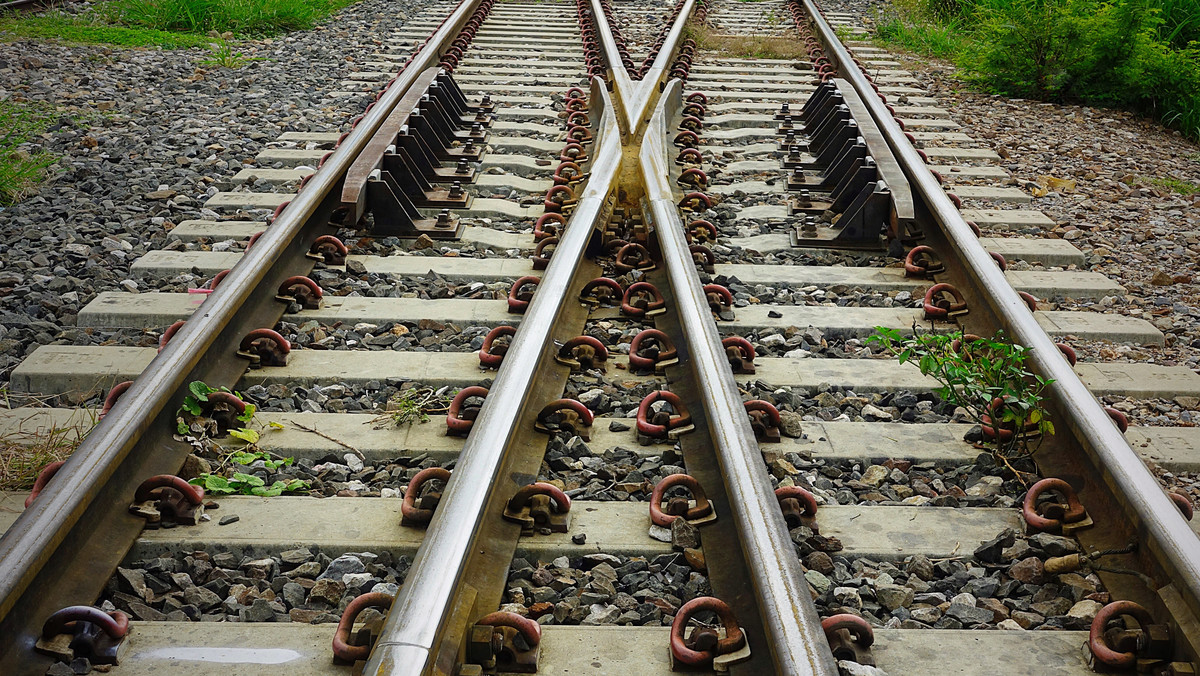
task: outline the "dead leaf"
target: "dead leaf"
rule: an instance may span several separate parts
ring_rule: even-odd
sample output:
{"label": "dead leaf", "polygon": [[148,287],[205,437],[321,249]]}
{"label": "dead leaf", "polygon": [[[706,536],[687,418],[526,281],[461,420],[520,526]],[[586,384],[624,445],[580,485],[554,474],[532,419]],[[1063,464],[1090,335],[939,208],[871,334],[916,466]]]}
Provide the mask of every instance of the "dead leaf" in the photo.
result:
{"label": "dead leaf", "polygon": [[1071,179],[1064,179],[1046,175],[1042,175],[1037,177],[1037,183],[1045,188],[1059,192],[1073,192],[1076,187],[1076,181]]}

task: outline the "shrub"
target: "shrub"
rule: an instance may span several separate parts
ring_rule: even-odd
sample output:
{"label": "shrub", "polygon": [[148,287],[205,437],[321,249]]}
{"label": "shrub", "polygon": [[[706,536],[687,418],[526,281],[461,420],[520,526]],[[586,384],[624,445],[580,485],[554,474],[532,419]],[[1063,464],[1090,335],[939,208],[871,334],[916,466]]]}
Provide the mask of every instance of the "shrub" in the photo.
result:
{"label": "shrub", "polygon": [[1200,34],[1200,0],[911,0],[899,3],[900,16],[884,18],[876,32],[880,39],[912,50],[954,60],[964,71],[966,77],[992,93],[1056,101],[1081,101],[1089,104],[1122,106],[1154,115],[1193,138],[1200,138],[1200,43],[1193,42]]}

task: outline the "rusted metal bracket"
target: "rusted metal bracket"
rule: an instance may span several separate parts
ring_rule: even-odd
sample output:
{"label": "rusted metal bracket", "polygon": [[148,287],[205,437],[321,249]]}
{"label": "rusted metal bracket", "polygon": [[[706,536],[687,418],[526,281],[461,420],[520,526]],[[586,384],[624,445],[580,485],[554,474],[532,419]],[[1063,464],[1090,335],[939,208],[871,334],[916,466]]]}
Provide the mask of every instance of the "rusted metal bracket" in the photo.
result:
{"label": "rusted metal bracket", "polygon": [[42,633],[35,645],[37,651],[67,662],[79,657],[86,658],[93,664],[117,665],[125,647],[124,639],[129,629],[129,617],[121,611],[105,612],[90,606],[70,606],[54,613],[44,623]]}
{"label": "rusted metal bracket", "polygon": [[205,490],[201,487],[192,485],[180,477],[171,475],[157,475],[146,480],[140,485],[135,494],[134,502],[130,507],[130,513],[147,519],[147,528],[158,528],[164,517],[169,521],[183,525],[194,526],[203,518]]}
{"label": "rusted metal bracket", "polygon": [[503,518],[521,525],[523,535],[531,535],[536,532],[549,533],[564,533],[569,531],[571,501],[561,489],[554,485],[546,482],[536,482],[522,487],[509,500],[503,513]]}
{"label": "rusted metal bracket", "polygon": [[[793,246],[829,246],[863,248],[882,248],[885,233],[897,233],[902,240],[915,228],[915,210],[908,182],[881,133],[859,96],[846,81],[834,78],[822,83],[797,116],[782,113],[780,149],[785,152],[783,168],[788,171],[787,188],[800,193],[789,202],[789,213],[806,217],[793,233]],[[794,123],[797,117],[805,123],[801,128]]]}
{"label": "rusted metal bracket", "polygon": [[873,629],[867,621],[857,615],[847,614],[840,614],[823,619],[821,625],[834,656],[838,660],[847,660],[868,666],[874,666],[875,662],[870,650],[874,640]]}
{"label": "rusted metal bracket", "polygon": [[1196,664],[1191,662],[1172,661],[1175,653],[1173,632],[1170,624],[1157,624],[1147,609],[1132,601],[1122,600],[1110,603],[1099,610],[1094,618],[1090,628],[1088,646],[1090,653],[1090,666],[1095,670],[1132,672],[1162,676],[1182,676],[1196,673]]}
{"label": "rusted metal bracket", "polygon": [[469,629],[463,665],[458,672],[460,675],[502,672],[507,673],[537,673],[540,654],[541,629],[536,621],[506,611],[496,611],[482,618]]}
{"label": "rusted metal bracket", "polygon": [[[714,597],[697,597],[681,606],[672,622],[670,638],[671,671],[680,671],[710,668],[721,673],[728,671],[730,666],[749,659],[751,654],[747,639],[730,607],[724,602]],[[702,611],[716,612],[719,623],[718,627],[698,626],[687,632],[689,622],[695,614]]]}

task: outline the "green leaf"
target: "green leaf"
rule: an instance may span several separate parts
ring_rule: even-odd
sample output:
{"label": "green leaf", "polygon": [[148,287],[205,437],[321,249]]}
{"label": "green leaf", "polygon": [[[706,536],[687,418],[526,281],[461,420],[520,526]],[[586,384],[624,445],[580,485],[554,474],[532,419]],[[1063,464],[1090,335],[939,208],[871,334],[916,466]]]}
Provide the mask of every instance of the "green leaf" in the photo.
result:
{"label": "green leaf", "polygon": [[251,444],[257,443],[260,437],[260,436],[256,430],[245,428],[238,429],[232,429],[228,431],[229,436],[245,441]]}
{"label": "green leaf", "polygon": [[237,451],[228,456],[231,461],[241,465],[248,465],[252,463],[256,460],[260,459],[260,455],[257,453],[250,453],[242,451]]}
{"label": "green leaf", "polygon": [[258,486],[251,489],[250,494],[265,497],[274,497],[282,494],[285,488],[284,482],[280,481],[275,481],[270,487]]}
{"label": "green leaf", "polygon": [[208,395],[217,391],[202,381],[194,381],[189,384],[189,390],[194,397],[200,401],[208,401]]}
{"label": "green leaf", "polygon": [[263,486],[266,482],[261,478],[256,476],[238,472],[235,472],[230,480],[234,483],[240,483],[245,485],[254,487]]}
{"label": "green leaf", "polygon": [[181,409],[193,415],[201,415],[203,410],[198,400],[192,396],[188,395],[184,400]]}
{"label": "green leaf", "polygon": [[247,403],[243,412],[244,413],[239,414],[236,419],[242,422],[250,422],[254,417],[256,410],[256,406],[253,404]]}
{"label": "green leaf", "polygon": [[280,430],[285,429],[284,425],[278,422],[274,421],[270,421],[267,423],[269,428]]}
{"label": "green leaf", "polygon": [[181,436],[187,436],[190,432],[190,428],[186,423],[181,420],[177,419],[177,425],[176,429],[177,433]]}
{"label": "green leaf", "polygon": [[234,493],[236,489],[232,487],[227,479],[219,475],[210,474],[201,475],[204,481],[203,485],[208,493],[221,494],[227,494]]}

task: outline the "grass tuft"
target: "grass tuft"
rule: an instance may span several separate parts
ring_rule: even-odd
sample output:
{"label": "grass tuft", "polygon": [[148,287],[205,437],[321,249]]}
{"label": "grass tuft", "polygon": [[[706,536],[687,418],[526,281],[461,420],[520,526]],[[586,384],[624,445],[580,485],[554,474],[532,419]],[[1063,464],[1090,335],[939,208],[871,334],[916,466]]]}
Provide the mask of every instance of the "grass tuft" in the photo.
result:
{"label": "grass tuft", "polygon": [[50,110],[35,106],[21,104],[11,101],[0,101],[0,206],[11,205],[23,197],[40,181],[45,177],[50,167],[56,162],[56,158],[44,152],[31,153],[21,147],[33,137],[43,132],[54,118]]}
{"label": "grass tuft", "polygon": [[112,22],[129,26],[184,33],[232,32],[243,35],[266,34],[311,28],[317,21],[350,4],[354,0],[115,0],[106,5],[103,11]]}
{"label": "grass tuft", "polygon": [[[43,428],[33,426],[29,429],[10,432],[0,437],[0,491],[30,490],[43,467],[53,462],[67,459],[95,424],[95,412],[91,411],[88,418],[70,426]],[[28,409],[32,414],[37,409]]]}
{"label": "grass tuft", "polygon": [[721,34],[704,25],[692,24],[687,30],[687,36],[697,41],[698,49],[715,51],[727,58],[790,60],[801,60],[807,63],[807,53],[803,44],[794,38],[781,36],[753,36]]}
{"label": "grass tuft", "polygon": [[206,46],[211,40],[203,35],[194,35],[143,28],[133,28],[105,23],[94,15],[90,20],[75,15],[51,13],[37,16],[20,16],[0,17],[0,38],[11,40],[33,39],[38,40],[54,39],[77,44],[105,44],[126,47],[159,47],[171,49]]}
{"label": "grass tuft", "polygon": [[1200,194],[1200,184],[1167,176],[1169,177],[1149,177],[1144,180],[1147,184],[1159,187],[1186,196]]}

